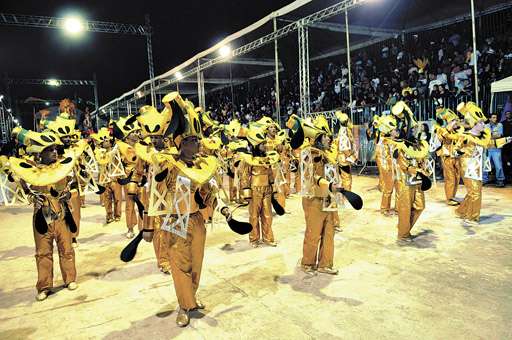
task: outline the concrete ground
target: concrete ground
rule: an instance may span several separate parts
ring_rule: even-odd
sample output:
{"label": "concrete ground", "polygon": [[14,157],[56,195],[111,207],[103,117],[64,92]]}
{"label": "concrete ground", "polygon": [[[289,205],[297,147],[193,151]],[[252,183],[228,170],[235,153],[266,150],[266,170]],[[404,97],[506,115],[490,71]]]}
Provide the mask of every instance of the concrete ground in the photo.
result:
{"label": "concrete ground", "polygon": [[[160,273],[156,267],[152,245],[143,242],[135,259],[127,265],[119,260],[120,251],[126,244],[124,222],[104,225],[104,212],[94,197],[88,197],[88,206],[81,211],[83,216],[79,247],[76,251],[79,288],[75,291],[59,289],[44,302],[35,302],[36,271],[30,207],[0,207],[0,229],[3,236],[0,241],[0,339],[185,339],[261,339],[265,338],[282,339],[338,338],[349,339],[512,339],[512,189],[484,188],[481,226],[464,228],[449,206],[444,205],[442,183],[426,194],[427,207],[413,231],[419,235],[415,247],[400,248],[395,245],[396,217],[383,217],[378,212],[380,193],[375,189],[376,177],[354,177],[354,188],[365,200],[364,210],[357,212],[348,208],[341,213],[344,231],[335,236],[335,265],[340,271],[339,276],[308,276],[298,269],[305,226],[299,196],[293,196],[287,203],[288,214],[274,219],[274,232],[279,243],[277,248],[264,247],[253,249],[245,237],[232,233],[223,222],[208,230],[204,268],[198,295],[207,306],[203,313],[195,312],[188,328],[178,328],[175,323],[176,301],[171,277]],[[55,252],[55,286],[63,285]],[[238,211],[237,218],[247,221],[247,212]],[[458,196],[462,198],[465,191],[462,186]]]}

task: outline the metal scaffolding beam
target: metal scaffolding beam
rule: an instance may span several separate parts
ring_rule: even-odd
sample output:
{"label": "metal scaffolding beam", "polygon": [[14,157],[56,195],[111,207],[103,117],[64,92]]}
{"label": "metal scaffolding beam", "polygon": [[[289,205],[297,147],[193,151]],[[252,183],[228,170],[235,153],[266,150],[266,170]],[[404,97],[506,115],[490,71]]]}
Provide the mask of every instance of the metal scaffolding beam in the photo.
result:
{"label": "metal scaffolding beam", "polygon": [[18,79],[8,78],[7,80],[8,84],[17,85],[36,85],[59,86],[97,86],[96,81],[92,80],[73,80],[51,79]]}
{"label": "metal scaffolding beam", "polygon": [[[41,28],[63,29],[65,19],[61,18],[45,16],[23,15],[8,13],[0,13],[0,24],[4,25],[28,27]],[[141,35],[149,35],[148,27],[143,25],[128,24],[89,20],[84,23],[86,31],[102,33],[124,34]]]}
{"label": "metal scaffolding beam", "polygon": [[[358,25],[350,25],[350,33],[353,34],[364,35],[369,36],[392,37],[401,34],[402,32],[401,30],[380,28],[370,27]],[[336,32],[346,32],[345,25],[329,22],[317,22],[307,25],[312,28],[316,28]],[[286,19],[279,19],[280,21],[285,22],[293,22],[292,20]]]}
{"label": "metal scaffolding beam", "polygon": [[310,98],[309,73],[309,46],[308,31],[308,27],[301,23],[298,29],[299,68],[299,81],[300,103],[300,115],[304,118],[307,114],[311,112]]}
{"label": "metal scaffolding beam", "polygon": [[[238,58],[234,59],[230,59],[229,62],[232,64],[248,65],[263,66],[274,67],[275,63],[274,59],[260,58],[262,59],[256,58]],[[214,59],[210,59],[206,58],[202,60],[209,61]]]}

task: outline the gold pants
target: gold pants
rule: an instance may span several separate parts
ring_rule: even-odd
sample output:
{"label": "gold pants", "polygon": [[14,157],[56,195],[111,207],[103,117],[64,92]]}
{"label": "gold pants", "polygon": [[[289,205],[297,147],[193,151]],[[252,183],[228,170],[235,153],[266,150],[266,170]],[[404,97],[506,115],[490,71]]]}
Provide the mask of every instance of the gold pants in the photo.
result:
{"label": "gold pants", "polygon": [[106,210],[107,218],[111,218],[114,217],[119,218],[121,217],[122,203],[122,189],[120,184],[115,181],[106,184],[104,193],[102,194],[103,198],[103,204]]}
{"label": "gold pants", "polygon": [[378,148],[377,146],[375,153],[375,159],[378,170],[379,176],[378,188],[380,192],[381,190],[382,192],[384,184],[383,171],[383,161]]}
{"label": "gold pants", "polygon": [[287,157],[283,164],[285,173],[286,180],[286,184],[284,186],[284,194],[286,198],[288,198],[290,194],[291,190],[291,171],[289,170],[290,162],[290,161]]}
{"label": "gold pants", "polygon": [[229,197],[230,201],[236,201],[237,199],[237,189],[234,183],[234,179],[233,178],[228,176],[228,181]]}
{"label": "gold pants", "polygon": [[73,238],[77,238],[79,235],[80,228],[81,212],[81,197],[79,194],[78,190],[73,190],[75,191],[71,191],[71,197],[69,201],[69,205],[74,220],[77,228],[77,231],[71,235]]}
{"label": "gold pants", "polygon": [[139,188],[136,183],[130,183],[123,187],[125,203],[125,216],[127,229],[132,232],[134,228],[137,224],[139,231],[143,229],[143,218],[140,218],[139,212],[134,200],[134,194],[137,194],[142,203],[146,206],[147,204],[146,192],[144,188]]}
{"label": "gold pants", "polygon": [[460,159],[456,158],[446,157],[442,157],[443,172],[444,180],[444,185],[446,200],[448,201],[452,199],[456,196],[461,174],[461,166]]}
{"label": "gold pants", "polygon": [[198,212],[191,214],[187,230],[187,238],[185,239],[175,234],[163,231],[170,236],[169,248],[170,264],[174,286],[179,305],[182,309],[189,310],[197,307],[196,294],[199,285],[204,254],[206,231],[202,215]]}
{"label": "gold pants", "polygon": [[482,195],[482,181],[474,180],[463,176],[463,181],[465,188],[466,186],[467,193],[463,201],[457,209],[456,214],[463,218],[474,221],[478,222],[480,218],[480,214]]}
{"label": "gold pants", "polygon": [[250,242],[256,242],[260,240],[260,233],[264,242],[274,242],[274,238],[272,228],[272,206],[271,202],[272,188],[271,186],[265,186],[263,187],[252,187],[252,198],[249,205],[249,221],[253,228],[249,235]]}
{"label": "gold pants", "polygon": [[160,229],[164,219],[160,216],[149,217],[154,229],[153,244],[158,268],[168,269],[170,265],[170,256],[169,252],[170,232]]}
{"label": "gold pants", "polygon": [[300,168],[297,168],[297,170],[294,174],[294,185],[295,191],[296,193],[300,193],[301,189],[301,181]]}
{"label": "gold pants", "polygon": [[352,176],[350,170],[348,173],[342,170],[340,171],[341,183],[344,190],[351,191],[352,181]]}
{"label": "gold pants", "polygon": [[[53,245],[54,239],[57,244],[60,268],[64,283],[68,284],[76,281],[75,255],[72,245],[72,235],[63,219],[48,224],[48,231],[43,235],[39,234],[36,230],[34,225],[33,229],[36,251],[35,255],[38,274],[38,280],[36,286],[38,292],[47,290],[53,287]],[[34,218],[35,221],[35,213]]]}
{"label": "gold pants", "polygon": [[420,185],[415,185],[409,186],[401,181],[397,181],[397,196],[398,224],[398,238],[406,238],[410,236],[410,230],[412,229],[425,207],[425,200],[423,191],[421,191]]}
{"label": "gold pants", "polygon": [[379,173],[382,177],[382,184],[381,189],[382,193],[381,206],[381,212],[386,212],[391,210],[391,199],[393,192],[394,187],[396,184],[393,178],[393,173],[392,168],[389,163],[386,169],[380,169]]}
{"label": "gold pants", "polygon": [[332,268],[333,264],[334,250],[334,220],[335,212],[326,212],[322,211],[322,198],[312,198],[302,197],[302,203],[306,224],[306,229],[304,237],[303,250],[302,265]]}

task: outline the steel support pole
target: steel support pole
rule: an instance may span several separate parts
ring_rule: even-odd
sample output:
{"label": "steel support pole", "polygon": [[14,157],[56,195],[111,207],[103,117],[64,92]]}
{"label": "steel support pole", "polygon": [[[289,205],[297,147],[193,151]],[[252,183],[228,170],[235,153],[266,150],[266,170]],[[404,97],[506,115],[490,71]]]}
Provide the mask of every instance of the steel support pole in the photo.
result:
{"label": "steel support pole", "polygon": [[230,79],[231,98],[231,103],[234,110],[234,93],[232,77],[232,64],[230,61],[229,65]]}
{"label": "steel support pole", "polygon": [[97,80],[96,73],[93,74],[94,85],[93,89],[94,93],[95,106],[96,118],[96,129],[99,130],[99,103],[97,87]]}
{"label": "steel support pole", "polygon": [[349,34],[348,17],[348,12],[349,11],[345,10],[345,21],[346,41],[347,57],[348,77],[349,99],[349,103],[350,115],[352,122],[353,120],[352,105],[353,100],[352,95],[352,88],[351,69],[351,65],[350,44]]}
{"label": "steel support pole", "polygon": [[154,85],[154,69],[152,49],[152,39],[151,41],[152,32],[150,24],[150,18],[148,14],[146,14],[145,17],[146,39],[147,47],[148,65],[150,82],[151,102],[154,107],[156,102],[156,101]]}
{"label": "steel support pole", "polygon": [[304,118],[311,110],[310,99],[309,76],[309,59],[308,36],[308,29],[305,25],[303,20],[298,27],[298,34],[299,56],[299,79],[300,101],[301,117]]}
{"label": "steel support pole", "polygon": [[473,50],[473,55],[472,53],[473,61],[474,85],[475,94],[475,98],[477,105],[481,105],[479,102],[479,95],[478,76],[477,55],[476,33],[475,24],[475,23],[474,0],[471,0],[471,14],[472,28]]}
{"label": "steel support pole", "polygon": [[[274,39],[274,46],[275,68],[275,97],[277,120],[279,126],[281,126],[281,120],[280,99],[280,95],[279,72],[279,66],[278,47],[278,43],[277,39]],[[274,30],[275,33],[277,30],[277,20],[274,16],[273,20],[273,24]]]}

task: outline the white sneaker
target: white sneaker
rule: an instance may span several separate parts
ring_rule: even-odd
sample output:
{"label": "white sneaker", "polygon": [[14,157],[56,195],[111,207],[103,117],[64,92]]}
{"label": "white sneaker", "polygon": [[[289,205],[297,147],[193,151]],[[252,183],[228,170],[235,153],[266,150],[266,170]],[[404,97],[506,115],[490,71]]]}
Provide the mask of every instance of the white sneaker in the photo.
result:
{"label": "white sneaker", "polygon": [[130,239],[134,237],[134,235],[133,231],[128,231],[126,234],[126,238]]}
{"label": "white sneaker", "polygon": [[474,226],[479,226],[479,222],[473,220],[465,219],[464,218],[463,223],[466,226],[471,226],[476,227]]}
{"label": "white sneaker", "polygon": [[37,294],[36,299],[37,301],[41,301],[45,300],[48,296],[48,292],[49,291],[45,290]]}
{"label": "white sneaker", "polygon": [[67,285],[68,290],[72,291],[77,289],[78,287],[77,283],[76,282],[72,282]]}

